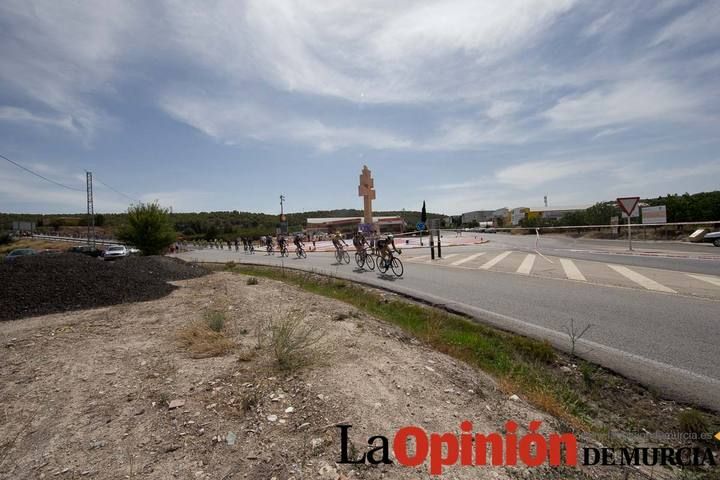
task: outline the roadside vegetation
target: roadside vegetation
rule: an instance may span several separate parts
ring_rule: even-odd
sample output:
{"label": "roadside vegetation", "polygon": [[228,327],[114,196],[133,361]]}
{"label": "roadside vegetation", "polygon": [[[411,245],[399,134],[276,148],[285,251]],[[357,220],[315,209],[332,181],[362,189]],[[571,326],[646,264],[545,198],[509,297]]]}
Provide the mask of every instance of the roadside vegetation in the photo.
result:
{"label": "roadside vegetation", "polygon": [[193,358],[204,358],[220,356],[229,352],[235,347],[234,343],[229,336],[226,330],[226,317],[224,313],[220,311],[208,311],[204,313],[203,319],[195,321],[189,325],[180,329],[177,334],[177,339],[180,345],[188,351]]}
{"label": "roadside vegetation", "polygon": [[508,395],[517,395],[539,408],[555,416],[577,431],[589,431],[609,442],[613,442],[610,431],[636,432],[699,431],[715,433],[720,430],[720,416],[663,399],[660,395],[607,370],[576,357],[555,350],[547,343],[509,333],[471,321],[466,318],[404,299],[398,296],[344,281],[313,274],[266,267],[248,266],[232,266],[225,269],[236,273],[282,281],[297,286],[306,291],[342,301],[377,318],[399,326],[410,335],[438,350],[485,371],[497,379],[499,387]]}
{"label": "roadside vegetation", "polygon": [[145,255],[156,255],[164,252],[176,239],[176,235],[169,218],[169,209],[163,208],[157,203],[140,203],[129,208],[127,215],[127,223],[119,229],[117,237],[120,241],[135,246]]}

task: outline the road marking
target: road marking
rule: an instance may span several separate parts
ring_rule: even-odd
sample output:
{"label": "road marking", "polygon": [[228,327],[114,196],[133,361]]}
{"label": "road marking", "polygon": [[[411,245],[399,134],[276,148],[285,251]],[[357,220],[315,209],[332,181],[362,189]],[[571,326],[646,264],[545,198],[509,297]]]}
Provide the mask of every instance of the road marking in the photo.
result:
{"label": "road marking", "polygon": [[411,257],[406,260],[408,261],[418,261],[428,259],[430,258],[430,255],[419,255],[421,256]]}
{"label": "road marking", "polygon": [[716,277],[700,275],[689,274],[685,274],[692,278],[712,284],[716,286],[720,286],[720,278]]}
{"label": "road marking", "polygon": [[580,281],[587,281],[583,274],[581,273],[572,260],[568,259],[561,258],[560,261],[566,276],[568,279]]}
{"label": "road marking", "polygon": [[501,253],[484,264],[480,267],[478,268],[482,269],[487,270],[491,268],[512,253],[512,251],[506,251]]}
{"label": "road marking", "polygon": [[669,293],[677,293],[676,291],[663,285],[628,268],[623,266],[608,264],[608,267],[630,280],[649,290],[658,291]]}
{"label": "road marking", "polygon": [[483,255],[487,252],[481,252],[479,253],[473,254],[469,256],[462,259],[456,261],[450,264],[452,266],[458,266],[470,261],[471,261]]}
{"label": "road marking", "polygon": [[532,254],[528,254],[518,268],[516,272],[520,274],[529,275],[532,269],[536,256]]}
{"label": "road marking", "polygon": [[433,263],[440,260],[449,259],[457,256],[460,254],[450,254],[440,258],[441,257],[436,257],[435,260],[431,260],[424,262],[427,263]]}

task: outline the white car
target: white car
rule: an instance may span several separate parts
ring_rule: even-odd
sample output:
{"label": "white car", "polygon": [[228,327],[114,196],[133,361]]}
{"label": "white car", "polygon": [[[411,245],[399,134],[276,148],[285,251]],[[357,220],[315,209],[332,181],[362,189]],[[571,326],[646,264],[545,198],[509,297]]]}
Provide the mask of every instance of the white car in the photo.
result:
{"label": "white car", "polygon": [[129,253],[126,247],[121,245],[112,245],[107,248],[104,252],[103,256],[104,260],[112,260],[120,258],[127,257]]}

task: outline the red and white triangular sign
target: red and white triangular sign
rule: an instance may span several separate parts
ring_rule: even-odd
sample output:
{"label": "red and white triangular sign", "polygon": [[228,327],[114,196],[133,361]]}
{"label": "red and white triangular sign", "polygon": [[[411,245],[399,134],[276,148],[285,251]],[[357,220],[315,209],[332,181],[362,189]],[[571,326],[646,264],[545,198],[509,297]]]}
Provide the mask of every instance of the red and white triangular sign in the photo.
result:
{"label": "red and white triangular sign", "polygon": [[638,204],[641,197],[621,197],[616,199],[619,207],[629,216],[631,216]]}

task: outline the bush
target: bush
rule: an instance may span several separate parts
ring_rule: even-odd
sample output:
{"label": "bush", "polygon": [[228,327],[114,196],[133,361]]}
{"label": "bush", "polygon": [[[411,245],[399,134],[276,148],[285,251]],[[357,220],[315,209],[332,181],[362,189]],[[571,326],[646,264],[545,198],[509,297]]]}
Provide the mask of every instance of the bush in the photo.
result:
{"label": "bush", "polygon": [[681,432],[688,433],[700,434],[709,432],[710,428],[704,416],[696,410],[692,409],[682,411],[678,415],[678,423]]}
{"label": "bush", "polygon": [[257,278],[255,277],[251,277],[247,279],[247,285],[257,285],[259,282]]}
{"label": "bush", "polygon": [[316,352],[318,346],[325,337],[325,331],[320,329],[304,320],[304,311],[294,311],[285,317],[268,321],[259,332],[258,343],[261,347],[267,341],[274,354],[277,363],[280,368],[286,370],[293,370],[311,363],[312,357]]}
{"label": "bush", "polygon": [[145,255],[155,255],[163,253],[177,238],[169,218],[169,209],[163,209],[157,202],[146,204],[142,203],[129,207],[127,218],[128,223],[120,228],[117,239],[137,247]]}
{"label": "bush", "polygon": [[215,332],[220,332],[224,329],[225,323],[225,313],[218,311],[209,311],[211,312],[206,312],[205,317],[206,322],[209,329]]}

